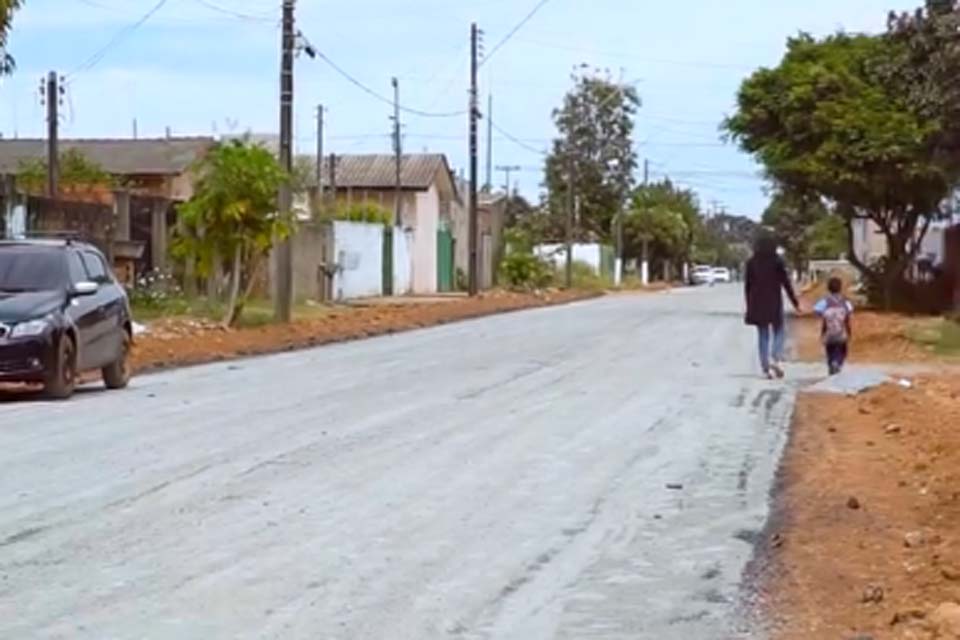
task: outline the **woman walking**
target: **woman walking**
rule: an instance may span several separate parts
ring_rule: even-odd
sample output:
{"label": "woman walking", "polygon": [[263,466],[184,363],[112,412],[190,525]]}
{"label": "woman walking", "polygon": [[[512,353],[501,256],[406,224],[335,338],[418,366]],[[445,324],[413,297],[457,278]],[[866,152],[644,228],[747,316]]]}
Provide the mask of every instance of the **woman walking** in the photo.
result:
{"label": "woman walking", "polygon": [[777,243],[772,236],[762,235],[755,243],[753,256],[748,261],[745,274],[746,324],[757,327],[760,363],[764,373],[769,378],[782,378],[784,374],[783,364],[785,344],[783,291],[785,290],[795,309],[800,313],[800,306],[785,265],[783,261],[777,253]]}

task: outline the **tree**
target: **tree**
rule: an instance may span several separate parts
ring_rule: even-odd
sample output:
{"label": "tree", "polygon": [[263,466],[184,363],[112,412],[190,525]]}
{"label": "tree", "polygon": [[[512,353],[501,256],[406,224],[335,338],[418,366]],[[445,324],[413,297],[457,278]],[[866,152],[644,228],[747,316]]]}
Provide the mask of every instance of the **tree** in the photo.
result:
{"label": "tree", "polygon": [[14,58],[7,52],[8,38],[12,25],[13,17],[16,11],[22,7],[23,0],[0,0],[0,51],[2,51],[2,56],[0,56],[0,76],[12,74],[16,67]]}
{"label": "tree", "polygon": [[[760,69],[743,83],[738,94],[738,111],[723,124],[729,135],[763,164],[770,179],[794,191],[827,200],[847,224],[848,258],[872,284],[882,284],[888,307],[932,220],[940,216],[940,204],[960,176],[953,160],[945,161],[936,148],[946,132],[941,120],[920,112],[909,97],[906,80],[900,83],[888,82],[890,60],[903,61],[908,55],[896,37],[851,35],[841,33],[818,41],[805,34],[789,40],[785,58],[776,69]],[[877,265],[862,264],[853,250],[852,222],[857,219],[871,219],[887,238],[888,259]]]}
{"label": "tree", "polygon": [[646,259],[677,265],[689,262],[692,258],[696,241],[700,234],[702,220],[696,196],[692,191],[679,188],[667,179],[661,182],[640,187],[635,190],[630,208],[624,219],[624,255],[631,257],[643,257],[644,240],[648,241],[649,253]]}
{"label": "tree", "polygon": [[217,145],[195,167],[194,197],[178,209],[185,231],[178,240],[177,250],[180,254],[197,259],[201,271],[209,273],[219,256],[230,256],[230,295],[223,322],[227,326],[233,326],[241,316],[243,308],[257,282],[275,237],[282,237],[290,233],[293,220],[281,218],[277,212],[277,194],[280,186],[290,179],[269,150],[245,141],[235,141]]}
{"label": "tree", "polygon": [[762,217],[762,224],[772,229],[780,245],[784,248],[787,259],[794,269],[802,272],[806,270],[809,262],[813,257],[812,247],[818,224],[831,215],[822,200],[811,196],[786,190],[777,190]]}
{"label": "tree", "polygon": [[572,76],[575,87],[565,96],[562,107],[554,111],[553,117],[559,133],[545,166],[549,210],[554,216],[563,217],[568,206],[568,182],[571,169],[574,175],[574,192],[580,201],[580,231],[593,237],[610,238],[612,218],[621,210],[629,195],[638,161],[631,141],[634,127],[633,118],[641,103],[634,88],[615,83],[610,78],[595,71],[587,73],[582,68]]}
{"label": "tree", "polygon": [[528,200],[515,191],[508,196],[505,205],[505,227],[512,228],[523,222],[536,212],[534,207]]}
{"label": "tree", "polygon": [[810,234],[811,238],[809,250],[811,260],[836,260],[846,253],[846,228],[843,220],[838,215],[828,215],[815,222]]}

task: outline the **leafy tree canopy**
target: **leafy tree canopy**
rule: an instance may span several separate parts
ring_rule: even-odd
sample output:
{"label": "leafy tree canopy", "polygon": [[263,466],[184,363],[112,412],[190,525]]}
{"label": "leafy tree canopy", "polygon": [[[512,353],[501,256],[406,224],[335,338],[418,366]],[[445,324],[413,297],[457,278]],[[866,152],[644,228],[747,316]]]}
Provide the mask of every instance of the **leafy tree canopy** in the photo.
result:
{"label": "leafy tree canopy", "polygon": [[[737,112],[723,123],[728,134],[763,164],[770,178],[785,189],[826,199],[844,219],[871,218],[888,238],[889,259],[877,269],[860,263],[850,250],[849,257],[868,278],[893,282],[901,278],[919,244],[915,238],[939,212],[939,206],[959,177],[956,162],[938,151],[950,133],[941,117],[943,104],[929,104],[924,112],[911,92],[913,81],[904,69],[923,62],[912,59],[902,38],[895,36],[848,35],[841,33],[818,41],[805,34],[789,40],[784,60],[775,69],[761,69],[744,81],[739,92]],[[848,243],[852,248],[852,234],[848,234]]]}
{"label": "leafy tree canopy", "polygon": [[637,161],[632,139],[634,127],[633,118],[640,106],[640,100],[634,87],[620,85],[611,79],[609,74],[581,67],[572,77],[575,86],[566,96],[561,107],[555,110],[553,115],[559,134],[547,159],[545,169],[550,211],[559,218],[566,211],[569,174],[572,169],[574,180],[574,191],[580,200],[580,231],[595,238],[610,238],[612,218],[622,209],[633,184]]}
{"label": "leafy tree canopy", "polygon": [[0,0],[0,53],[0,76],[12,74],[15,69],[15,62],[12,56],[7,53],[7,49],[9,34],[12,27],[13,17],[15,13],[23,4],[23,0]]}

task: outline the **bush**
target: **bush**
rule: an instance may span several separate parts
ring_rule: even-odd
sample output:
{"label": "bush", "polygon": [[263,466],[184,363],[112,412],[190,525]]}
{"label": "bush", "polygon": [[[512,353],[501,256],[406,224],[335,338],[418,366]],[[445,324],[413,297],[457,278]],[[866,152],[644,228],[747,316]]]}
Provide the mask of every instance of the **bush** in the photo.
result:
{"label": "bush", "polygon": [[548,287],[552,284],[554,275],[551,265],[547,262],[531,253],[519,252],[514,252],[505,257],[500,266],[500,279],[507,287],[515,289],[542,289]]}
{"label": "bush", "polygon": [[330,219],[334,220],[363,223],[390,225],[393,220],[393,213],[376,203],[370,202],[362,202],[351,204],[339,204],[334,211]]}
{"label": "bush", "polygon": [[188,306],[183,296],[183,292],[175,277],[169,273],[157,270],[153,270],[142,275],[137,279],[134,286],[127,289],[128,298],[132,307],[142,310],[171,312],[175,313],[184,312]]}
{"label": "bush", "polygon": [[[609,284],[602,276],[598,275],[596,271],[590,264],[580,261],[574,261],[572,267],[572,282],[573,288],[594,291],[598,291],[607,289]],[[564,272],[565,267],[561,267],[561,273]]]}

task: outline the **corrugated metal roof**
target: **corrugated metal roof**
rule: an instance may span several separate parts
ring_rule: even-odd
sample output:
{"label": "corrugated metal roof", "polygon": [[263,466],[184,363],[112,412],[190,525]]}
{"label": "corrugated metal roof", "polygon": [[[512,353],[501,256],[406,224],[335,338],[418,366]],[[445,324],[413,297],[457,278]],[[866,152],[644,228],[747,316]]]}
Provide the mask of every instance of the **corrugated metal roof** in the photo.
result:
{"label": "corrugated metal roof", "polygon": [[[60,154],[69,149],[77,149],[88,159],[101,167],[108,173],[115,175],[153,174],[158,175],[179,175],[216,143],[212,137],[179,137],[156,139],[65,139],[60,141]],[[41,139],[0,139],[0,173],[7,174],[17,173],[22,162],[46,159],[46,141]]]}
{"label": "corrugated metal roof", "polygon": [[[396,167],[395,156],[387,154],[373,154],[369,155],[337,155],[336,184],[338,188],[350,188],[385,189],[394,188],[396,183]],[[412,154],[403,156],[401,167],[401,185],[403,189],[426,190],[444,173],[449,177],[449,169],[445,156],[441,154]],[[323,170],[324,183],[329,187],[329,159],[325,159]]]}

